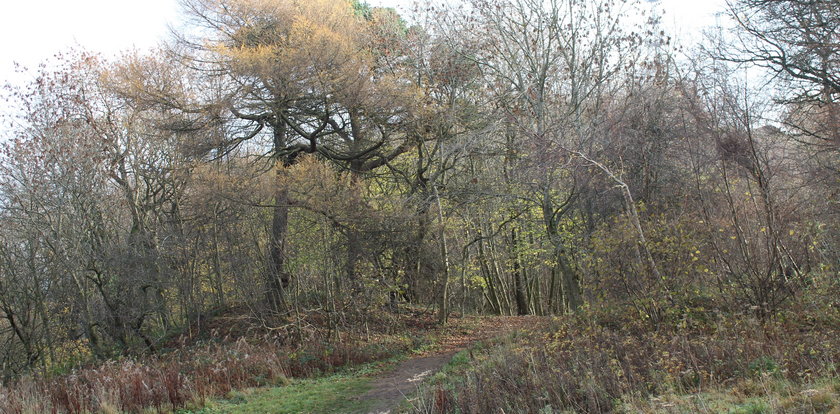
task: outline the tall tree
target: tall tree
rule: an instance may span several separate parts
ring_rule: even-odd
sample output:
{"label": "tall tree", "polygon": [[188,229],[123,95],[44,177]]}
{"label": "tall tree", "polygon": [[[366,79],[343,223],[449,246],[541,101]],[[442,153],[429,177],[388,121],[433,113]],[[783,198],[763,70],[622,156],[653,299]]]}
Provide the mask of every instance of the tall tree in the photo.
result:
{"label": "tall tree", "polygon": [[[224,127],[226,133],[203,145],[217,157],[249,142],[254,150],[267,154],[278,176],[282,177],[301,153],[312,153],[341,165],[356,174],[362,174],[384,165],[409,148],[409,141],[401,127],[415,106],[411,89],[400,84],[401,72],[379,65],[377,47],[372,47],[382,29],[394,22],[382,13],[344,0],[292,1],[188,0],[183,3],[195,26],[196,36],[182,35],[178,44],[190,52],[180,54],[186,65],[200,69],[208,84],[217,85],[218,93],[195,102],[196,113],[209,110]],[[267,298],[273,309],[282,308],[283,294],[291,279],[286,264],[287,233],[291,200],[287,189],[278,184],[274,197],[266,285]],[[348,235],[347,274],[354,279],[358,242],[351,231]],[[195,128],[204,117],[196,114],[186,128]]]}

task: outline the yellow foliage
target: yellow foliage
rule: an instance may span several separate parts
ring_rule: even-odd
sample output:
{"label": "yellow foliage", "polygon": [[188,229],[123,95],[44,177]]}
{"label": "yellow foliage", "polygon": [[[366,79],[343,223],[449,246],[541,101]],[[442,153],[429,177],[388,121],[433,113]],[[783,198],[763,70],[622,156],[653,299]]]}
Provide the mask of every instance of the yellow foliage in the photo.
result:
{"label": "yellow foliage", "polygon": [[311,156],[305,156],[293,166],[286,168],[280,167],[275,185],[287,188],[293,205],[323,214],[335,220],[344,222],[353,221],[354,215],[359,214],[365,210],[364,201],[361,197],[365,192],[361,185],[348,173],[338,172],[323,162]]}
{"label": "yellow foliage", "polygon": [[325,84],[340,82],[337,75],[358,72],[359,67],[364,67],[369,57],[364,54],[360,45],[365,36],[366,24],[354,14],[349,2],[340,0],[278,1],[252,0],[236,0],[217,5],[217,13],[223,15],[230,26],[224,29],[230,34],[211,45],[211,49],[229,59],[229,64],[236,70],[246,74],[258,76],[275,87],[282,87],[289,83],[319,80]]}
{"label": "yellow foliage", "polygon": [[379,70],[375,56],[376,44],[383,41],[380,35],[383,16],[370,22],[355,14],[350,2],[343,0],[313,0],[305,1],[283,0],[205,0],[215,5],[220,36],[207,47],[219,56],[223,65],[235,76],[243,76],[246,90],[254,91],[260,100],[267,96],[289,102],[299,99],[321,99],[328,105],[335,103],[347,108],[366,108],[361,112],[381,114],[386,118],[392,113],[398,111],[416,111],[415,117],[422,116],[423,93],[404,81],[405,76],[393,68],[386,71]]}

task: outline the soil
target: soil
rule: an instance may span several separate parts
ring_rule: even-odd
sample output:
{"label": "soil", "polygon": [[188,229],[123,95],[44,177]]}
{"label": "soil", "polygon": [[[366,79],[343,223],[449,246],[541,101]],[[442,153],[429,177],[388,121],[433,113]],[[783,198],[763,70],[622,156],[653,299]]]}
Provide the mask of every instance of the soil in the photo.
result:
{"label": "soil", "polygon": [[389,414],[406,398],[415,392],[423,381],[437,372],[458,352],[467,348],[475,342],[499,336],[514,330],[533,326],[544,321],[544,318],[534,317],[488,317],[481,318],[481,322],[476,329],[465,332],[453,332],[442,339],[439,347],[433,351],[411,358],[400,363],[393,369],[380,375],[372,383],[372,388],[365,394],[358,398],[363,401],[374,401],[368,413],[379,414]]}

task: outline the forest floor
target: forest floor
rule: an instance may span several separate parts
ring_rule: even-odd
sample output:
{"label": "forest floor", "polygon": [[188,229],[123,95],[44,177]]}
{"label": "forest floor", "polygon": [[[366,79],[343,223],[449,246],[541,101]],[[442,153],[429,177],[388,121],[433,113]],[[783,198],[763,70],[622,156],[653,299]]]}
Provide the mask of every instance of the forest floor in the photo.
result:
{"label": "forest floor", "polygon": [[543,324],[548,318],[530,317],[481,317],[469,316],[454,320],[448,327],[442,329],[433,344],[404,357],[367,364],[351,370],[313,379],[294,380],[291,384],[279,387],[254,388],[232,392],[224,398],[212,402],[202,409],[195,411],[180,411],[184,413],[219,414],[224,413],[390,413],[416,392],[421,384],[443,368],[459,352],[467,349],[474,344],[520,330]]}

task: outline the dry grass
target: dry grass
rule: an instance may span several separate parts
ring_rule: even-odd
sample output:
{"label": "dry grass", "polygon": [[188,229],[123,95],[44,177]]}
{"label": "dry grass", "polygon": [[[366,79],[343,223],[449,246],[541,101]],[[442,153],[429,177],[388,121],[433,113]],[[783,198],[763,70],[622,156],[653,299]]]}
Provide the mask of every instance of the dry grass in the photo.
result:
{"label": "dry grass", "polygon": [[[693,321],[677,318],[669,324],[654,326],[644,319],[614,309],[610,311],[588,312],[573,318],[558,320],[549,329],[532,331],[493,347],[460,375],[430,386],[413,411],[426,413],[553,412],[567,411],[597,413],[622,411],[639,402],[666,395],[694,395],[731,389],[745,401],[752,397],[749,384],[783,382],[796,390],[819,378],[837,378],[840,361],[840,326],[831,318],[823,318],[826,323],[805,323],[798,319],[808,316],[792,314],[765,325],[748,316],[711,313],[689,316]],[[799,403],[794,396],[789,405],[793,406]]]}

